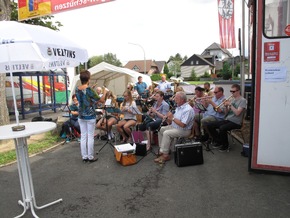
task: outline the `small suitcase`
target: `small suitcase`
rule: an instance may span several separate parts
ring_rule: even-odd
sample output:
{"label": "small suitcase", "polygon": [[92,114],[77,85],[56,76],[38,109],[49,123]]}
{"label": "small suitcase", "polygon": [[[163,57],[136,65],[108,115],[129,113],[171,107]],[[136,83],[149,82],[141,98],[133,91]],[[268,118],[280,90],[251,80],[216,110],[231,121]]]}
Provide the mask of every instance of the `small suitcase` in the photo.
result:
{"label": "small suitcase", "polygon": [[179,167],[194,165],[203,164],[204,160],[203,159],[203,151],[202,144],[199,142],[189,142],[191,143],[180,144],[176,144],[175,146],[175,150],[174,157],[176,165]]}

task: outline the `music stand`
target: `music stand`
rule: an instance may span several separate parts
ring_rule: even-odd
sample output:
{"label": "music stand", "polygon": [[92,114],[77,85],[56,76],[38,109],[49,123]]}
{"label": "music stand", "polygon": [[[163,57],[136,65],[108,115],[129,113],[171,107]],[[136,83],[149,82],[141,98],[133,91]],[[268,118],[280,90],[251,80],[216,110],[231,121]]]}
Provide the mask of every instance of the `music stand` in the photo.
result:
{"label": "music stand", "polygon": [[111,142],[109,138],[108,123],[107,115],[107,111],[109,111],[111,113],[121,113],[121,110],[118,108],[106,106],[104,107],[105,115],[104,114],[106,121],[106,131],[107,139],[105,143],[96,153],[97,154],[99,154],[104,147],[108,144],[111,145],[111,148],[115,148],[113,144]]}
{"label": "music stand", "polygon": [[158,147],[158,152],[156,153],[153,149],[151,139],[151,131],[152,132],[152,136],[153,138],[154,136],[154,131],[153,133],[151,130],[151,128],[149,128],[149,139],[148,139],[150,144],[150,148],[147,152],[148,155],[148,151],[149,152],[156,156],[157,157],[158,157],[159,149]]}

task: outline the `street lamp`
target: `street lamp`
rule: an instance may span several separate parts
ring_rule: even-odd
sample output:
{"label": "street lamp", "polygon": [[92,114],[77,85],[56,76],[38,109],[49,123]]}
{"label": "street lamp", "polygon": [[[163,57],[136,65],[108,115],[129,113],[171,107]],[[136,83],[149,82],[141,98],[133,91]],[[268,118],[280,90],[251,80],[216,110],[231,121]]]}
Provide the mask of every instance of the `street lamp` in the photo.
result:
{"label": "street lamp", "polygon": [[143,50],[144,58],[144,74],[146,74],[146,64],[145,51],[143,47],[139,44],[129,42],[129,44],[136,45],[134,46],[138,46]]}

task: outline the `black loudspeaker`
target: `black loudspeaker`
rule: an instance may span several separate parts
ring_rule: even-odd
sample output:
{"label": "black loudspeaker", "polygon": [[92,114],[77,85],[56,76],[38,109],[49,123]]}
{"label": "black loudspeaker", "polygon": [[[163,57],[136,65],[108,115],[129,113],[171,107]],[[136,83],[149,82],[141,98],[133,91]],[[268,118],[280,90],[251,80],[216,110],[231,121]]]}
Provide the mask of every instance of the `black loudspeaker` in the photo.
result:
{"label": "black loudspeaker", "polygon": [[175,150],[174,157],[176,165],[179,167],[194,165],[203,164],[204,162],[203,157],[203,153],[202,144],[199,142],[193,142],[195,143],[176,144],[175,146]]}

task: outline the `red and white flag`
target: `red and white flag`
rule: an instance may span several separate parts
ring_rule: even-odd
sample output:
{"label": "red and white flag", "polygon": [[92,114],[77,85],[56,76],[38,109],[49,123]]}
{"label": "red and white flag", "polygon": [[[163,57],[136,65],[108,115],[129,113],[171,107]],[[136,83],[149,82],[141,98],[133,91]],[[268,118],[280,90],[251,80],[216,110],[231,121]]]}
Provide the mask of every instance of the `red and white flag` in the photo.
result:
{"label": "red and white flag", "polygon": [[220,43],[222,48],[228,48],[228,49],[232,48],[236,48],[235,35],[235,31],[234,12],[234,0],[217,0],[218,4],[218,15],[219,19],[220,39]]}

